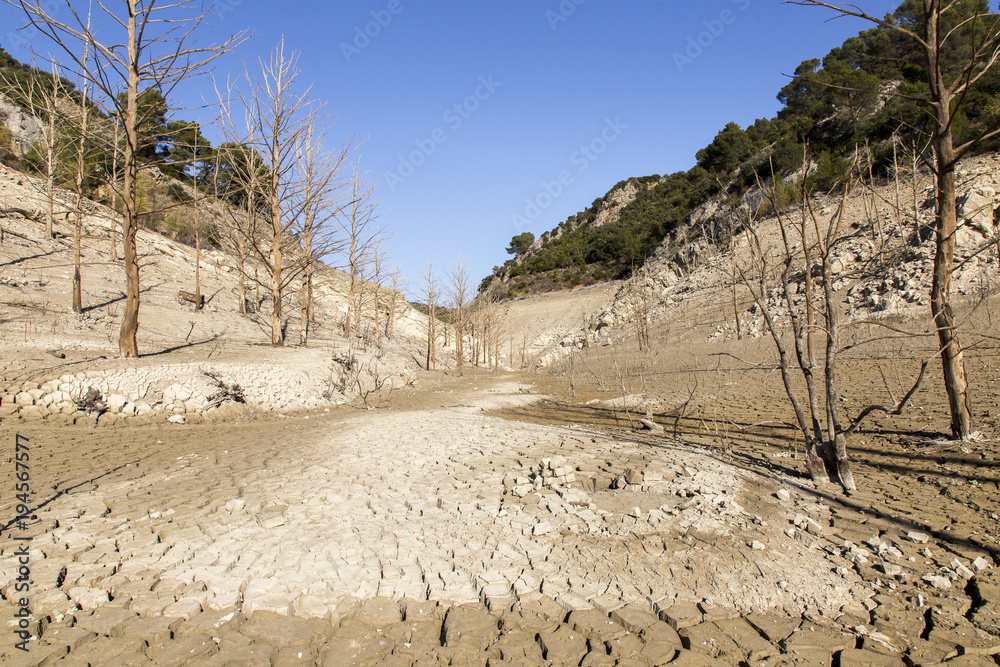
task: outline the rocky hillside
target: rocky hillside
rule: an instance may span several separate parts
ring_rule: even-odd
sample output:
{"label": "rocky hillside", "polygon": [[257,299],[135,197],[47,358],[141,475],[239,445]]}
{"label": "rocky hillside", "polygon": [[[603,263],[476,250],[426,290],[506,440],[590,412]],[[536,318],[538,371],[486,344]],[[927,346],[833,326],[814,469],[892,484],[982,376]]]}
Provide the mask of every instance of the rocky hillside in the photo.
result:
{"label": "rocky hillside", "polygon": [[[886,27],[875,27],[849,39],[822,58],[808,59],[796,68],[791,81],[776,94],[783,107],[773,119],[759,119],[745,128],[731,121],[696,156],[696,164],[686,172],[624,180],[586,210],[569,218],[489,276],[482,285],[505,298],[626,277],[650,258],[672,253],[675,263],[687,264],[693,244],[728,245],[732,221],[713,214],[737,201],[755,206],[761,180],[767,188],[773,184],[784,204],[797,199],[804,184],[811,193],[830,192],[849,175],[854,154],[863,151],[872,175],[885,179],[918,163],[933,163],[925,148],[933,129],[925,106],[930,97],[923,55],[917,43]],[[956,145],[990,136],[1000,79],[1000,67],[992,67],[976,78],[961,103],[960,122],[953,124]],[[949,51],[958,54],[990,37],[986,32],[999,30],[995,15],[973,17],[990,9],[984,2],[950,4],[947,21],[956,27],[950,34]],[[926,19],[916,3],[907,2],[885,17],[889,25],[918,26]],[[956,80],[963,78],[961,57],[942,61],[943,75]],[[976,144],[982,153],[1000,148],[996,138]],[[675,240],[673,249],[660,247],[666,237]],[[507,250],[520,253],[523,239]]]}
{"label": "rocky hillside", "polygon": [[[645,318],[659,332],[675,326],[695,333],[686,340],[721,341],[759,337],[767,333],[762,315],[743,285],[733,289],[735,270],[753,266],[747,232],[738,233],[727,247],[708,243],[697,231],[706,226],[728,226],[735,213],[731,208],[708,205],[699,208],[659,247],[653,257],[631,279],[610,283],[603,292],[608,298],[601,306],[580,294],[575,323],[568,321],[557,330],[532,338],[532,363],[547,367],[583,345],[616,345],[636,335],[636,322]],[[881,321],[889,324],[929,322],[929,298],[934,251],[933,235],[925,232],[916,244],[916,223],[926,230],[933,224],[935,199],[931,174],[921,171],[916,178],[878,184],[856,192],[847,202],[844,225],[848,233],[838,248],[833,264],[836,292],[843,297],[842,310],[846,322]],[[1000,234],[995,217],[1000,205],[1000,153],[966,159],[959,172],[960,219],[952,300],[956,308],[969,309],[996,291],[1000,275]],[[768,215],[753,222],[774,267],[780,242],[776,216]],[[522,299],[511,302],[512,322],[532,321],[535,316],[520,317],[519,312],[546,310],[543,296],[540,303]],[[840,201],[832,195],[820,195],[811,202],[821,220],[830,220]],[[767,301],[779,316],[779,325],[784,316],[773,273]],[[800,207],[791,205],[783,213],[786,224],[795,222]],[[793,289],[801,293],[802,273],[793,281]],[[568,291],[560,302],[574,299]]]}
{"label": "rocky hillside", "polygon": [[[619,183],[585,210],[570,217],[551,230],[544,233],[527,247],[507,250],[515,256],[501,267],[495,267],[494,274],[483,282],[483,287],[504,298],[521,295],[543,293],[566,288],[601,283],[619,276],[624,271],[617,258],[621,256],[620,249],[606,249],[602,254],[605,259],[597,259],[596,253],[589,257],[585,255],[598,237],[615,235],[622,220],[622,213],[635,202],[640,193],[647,192],[659,182],[658,176],[641,179],[630,179]],[[514,238],[524,242],[524,234]]]}
{"label": "rocky hillside", "polygon": [[20,157],[27,153],[35,142],[41,139],[41,125],[38,119],[26,113],[7,96],[0,92],[0,151],[9,151],[14,157]]}
{"label": "rocky hillside", "polygon": [[[0,336],[5,350],[0,368],[0,414],[71,422],[99,418],[103,422],[170,419],[176,421],[224,417],[236,411],[284,411],[346,402],[366,392],[375,401],[374,383],[400,388],[414,379],[423,319],[399,297],[392,340],[376,346],[375,324],[369,317],[350,340],[341,334],[346,309],[347,275],[326,266],[319,271],[315,287],[316,317],[307,347],[270,348],[268,299],[262,289],[257,315],[239,315],[236,260],[223,250],[202,250],[200,273],[207,306],[200,312],[179,298],[179,291],[195,291],[194,248],[141,228],[137,239],[141,262],[140,359],[117,359],[117,337],[124,300],[121,246],[112,255],[110,235],[114,212],[92,201],[83,222],[82,274],[84,313],[71,313],[72,234],[69,193],[59,192],[54,240],[44,238],[42,185],[27,174],[0,167]],[[288,290],[286,341],[298,341],[297,289]],[[386,312],[382,312],[380,326],[385,330]]]}

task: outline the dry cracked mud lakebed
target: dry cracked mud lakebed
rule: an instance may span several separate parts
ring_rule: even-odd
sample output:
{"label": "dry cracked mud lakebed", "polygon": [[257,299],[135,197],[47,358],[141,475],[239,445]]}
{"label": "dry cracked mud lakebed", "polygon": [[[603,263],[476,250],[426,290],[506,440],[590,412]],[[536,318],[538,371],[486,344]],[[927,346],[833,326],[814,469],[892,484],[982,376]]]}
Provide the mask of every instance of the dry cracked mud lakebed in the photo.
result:
{"label": "dry cracked mud lakebed", "polygon": [[[999,581],[991,554],[973,544],[906,529],[870,510],[876,498],[844,498],[780,471],[747,465],[680,441],[574,426],[543,425],[492,417],[487,411],[536,401],[528,387],[494,378],[437,376],[387,410],[368,412],[346,408],[223,425],[93,428],[20,425],[30,442],[33,522],[17,526],[13,461],[4,461],[0,660],[5,664],[136,665],[659,665],[663,664],[844,665],[938,664],[995,665],[1000,649]],[[30,651],[18,650],[18,548],[30,543]],[[0,435],[13,453],[16,431],[4,423]]]}

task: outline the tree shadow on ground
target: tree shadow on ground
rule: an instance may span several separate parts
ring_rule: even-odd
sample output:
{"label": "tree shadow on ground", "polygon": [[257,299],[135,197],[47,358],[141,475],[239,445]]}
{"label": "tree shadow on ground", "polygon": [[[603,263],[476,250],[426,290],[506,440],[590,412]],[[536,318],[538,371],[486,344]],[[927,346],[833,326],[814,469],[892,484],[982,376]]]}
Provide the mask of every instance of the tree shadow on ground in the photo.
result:
{"label": "tree shadow on ground", "polygon": [[[665,434],[630,430],[624,411],[598,406],[581,406],[546,400],[527,406],[502,411],[504,417],[537,423],[565,426],[583,426],[604,435],[659,449],[693,448],[722,463],[733,465],[765,476],[780,484],[793,486],[803,493],[835,506],[881,520],[896,527],[903,533],[914,530],[929,534],[941,542],[990,554],[994,561],[1000,564],[1000,550],[995,545],[933,529],[927,525],[892,513],[882,498],[872,498],[870,503],[860,500],[863,494],[846,495],[840,487],[833,484],[815,487],[804,467],[796,467],[793,461],[805,459],[800,430],[788,423],[768,423],[764,429],[761,424],[739,423],[728,419],[718,425],[736,427],[736,431],[712,433],[700,415],[659,414],[654,416],[659,423],[668,425]],[[849,447],[849,452],[856,461],[861,454],[863,464],[896,474],[948,477],[1000,485],[1000,478],[964,475],[960,473],[877,461],[883,457],[931,463],[942,458],[938,455],[917,455],[860,447]],[[920,431],[906,432],[894,431],[869,431],[868,435],[888,436],[896,434],[920,438],[939,438],[943,434]],[[802,459],[775,458],[768,456],[769,449],[784,453],[790,450],[802,452]],[[992,467],[989,461],[974,462],[958,459],[952,463]],[[673,422],[678,426],[672,434],[669,424]],[[633,422],[639,417],[642,413],[633,413]]]}
{"label": "tree shadow on ground", "polygon": [[[119,295],[110,298],[104,302],[84,307],[80,313],[88,313],[108,307],[116,303],[119,303],[126,300],[128,296],[122,291]],[[165,283],[161,283],[154,285],[149,285],[140,289],[140,294],[145,294],[156,288],[159,287]]]}
{"label": "tree shadow on ground", "polygon": [[57,253],[57,251],[54,250],[34,255],[26,256],[13,259],[7,262],[0,263],[0,268],[14,266],[33,259],[38,259],[50,256]]}
{"label": "tree shadow on ground", "polygon": [[[70,486],[57,490],[55,494],[30,508],[26,516],[33,521],[38,521],[35,513],[63,497],[71,494],[76,490],[94,483],[129,467],[136,467],[139,463],[151,457],[147,456],[125,464],[121,464],[101,474],[76,483]],[[16,512],[10,510],[9,515],[13,517],[4,524],[0,525],[0,534],[8,533],[13,527],[18,525],[24,518],[16,516]],[[15,505],[11,504],[11,509]]]}
{"label": "tree shadow on ground", "polygon": [[220,339],[221,334],[217,334],[200,341],[192,341],[177,345],[154,352],[146,353],[139,356],[143,357],[154,357],[166,355],[181,350],[198,347],[212,343]]}

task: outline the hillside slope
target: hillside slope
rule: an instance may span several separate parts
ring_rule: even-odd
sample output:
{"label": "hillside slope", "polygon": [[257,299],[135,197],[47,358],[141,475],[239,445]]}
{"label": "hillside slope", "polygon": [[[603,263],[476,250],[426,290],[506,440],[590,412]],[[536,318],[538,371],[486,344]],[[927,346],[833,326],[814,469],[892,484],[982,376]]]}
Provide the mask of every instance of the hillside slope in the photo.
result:
{"label": "hillside slope", "polygon": [[[200,313],[179,298],[179,291],[194,292],[194,249],[143,228],[138,233],[142,285],[139,338],[140,359],[117,359],[117,336],[124,299],[120,244],[117,258],[110,256],[110,223],[115,213],[100,204],[88,203],[82,250],[84,313],[71,313],[72,243],[68,193],[59,192],[55,240],[44,239],[41,186],[33,178],[15,170],[0,167],[0,301],[3,305],[0,332],[4,350],[0,372],[0,413],[73,421],[84,417],[77,408],[90,388],[99,391],[108,410],[100,419],[159,419],[180,414],[189,420],[233,411],[234,401],[212,411],[213,399],[224,386],[238,385],[251,409],[286,410],[344,402],[357,395],[360,386],[370,390],[376,374],[400,387],[412,381],[419,356],[416,340],[424,326],[419,315],[400,298],[393,339],[380,350],[374,343],[373,321],[364,321],[361,332],[348,340],[342,334],[348,279],[344,273],[325,267],[318,272],[315,289],[316,317],[307,347],[272,348],[269,344],[269,304],[262,289],[258,315],[244,317],[238,313],[236,258],[220,250],[202,250],[201,277],[206,306]],[[286,340],[298,340],[297,290],[288,290]]]}
{"label": "hillside slope", "polygon": [[[736,234],[730,247],[710,244],[696,230],[706,226],[728,226],[734,210],[709,204],[698,208],[656,251],[652,257],[630,280],[610,282],[599,291],[564,291],[507,302],[514,339],[520,339],[519,330],[536,331],[538,314],[549,309],[575,313],[574,326],[561,325],[529,338],[532,365],[548,367],[582,346],[617,345],[635,338],[637,321],[645,315],[654,331],[673,330],[671,338],[687,346],[767,335],[762,316],[743,285],[733,290],[734,266],[751,266],[747,233]],[[843,296],[842,311],[847,321],[905,321],[922,328],[929,324],[929,297],[934,244],[930,234],[918,245],[913,244],[914,200],[917,218],[923,227],[932,224],[934,213],[933,182],[929,173],[919,172],[916,181],[882,182],[869,190],[859,191],[847,203],[844,225],[852,232],[838,251],[836,293]],[[961,164],[959,194],[961,225],[959,230],[955,277],[952,286],[955,306],[967,309],[996,294],[1000,280],[998,241],[1000,234],[993,215],[1000,206],[1000,153],[968,159]],[[780,240],[776,216],[763,216],[753,224],[765,247],[776,253]],[[838,198],[821,194],[811,202],[822,219],[828,219],[836,210]],[[776,274],[770,283],[769,303],[778,305]],[[799,208],[791,205],[784,213],[787,220],[794,220]],[[593,302],[593,295],[606,294],[607,300],[599,306]],[[898,196],[901,203],[898,212],[892,204]]]}
{"label": "hillside slope", "polygon": [[[544,233],[524,249],[507,250],[516,255],[483,281],[481,288],[504,298],[548,292],[569,287],[595,284],[612,280],[631,270],[633,262],[644,262],[646,252],[662,239],[661,235],[650,238],[635,226],[636,220],[622,217],[637,201],[660,183],[658,176],[622,181],[586,209],[570,217],[551,230]],[[638,248],[630,254],[625,249],[630,246]],[[514,238],[524,241],[524,234]]]}
{"label": "hillside slope", "polygon": [[[919,33],[926,18],[919,3],[905,2],[885,17],[885,25],[862,31],[825,55],[804,61],[795,70],[790,82],[775,94],[783,106],[774,118],[762,118],[744,127],[732,121],[719,131],[713,141],[696,153],[696,164],[684,172],[624,180],[585,210],[569,218],[483,281],[494,293],[507,297],[626,277],[654,254],[665,238],[674,238],[676,251],[684,252],[691,240],[726,246],[734,228],[728,219],[705,214],[735,201],[755,207],[761,184],[775,187],[783,203],[799,199],[803,184],[811,193],[831,192],[848,177],[855,155],[861,153],[871,175],[884,179],[913,168],[913,164],[934,164],[928,141],[935,132],[925,57],[916,40],[906,36],[911,29]],[[956,101],[955,122],[949,125],[956,144],[983,153],[998,149],[998,140],[991,132],[996,123],[997,93],[1000,88],[1000,69],[983,57],[966,94]],[[963,80],[966,54],[996,38],[1000,23],[987,2],[950,3],[942,20],[955,27],[949,31],[948,58],[941,58],[941,74],[950,80]],[[513,243],[508,252],[518,251],[523,244]],[[703,224],[688,224],[697,217]]]}

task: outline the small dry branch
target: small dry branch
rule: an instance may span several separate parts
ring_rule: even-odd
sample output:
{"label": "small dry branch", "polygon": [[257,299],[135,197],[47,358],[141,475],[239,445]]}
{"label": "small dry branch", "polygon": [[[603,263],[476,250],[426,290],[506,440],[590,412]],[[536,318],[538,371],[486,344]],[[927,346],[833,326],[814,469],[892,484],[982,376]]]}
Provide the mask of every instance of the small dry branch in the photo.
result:
{"label": "small dry branch", "polygon": [[237,383],[228,384],[215,373],[206,371],[204,375],[215,383],[216,391],[208,399],[207,409],[215,408],[226,402],[232,402],[242,404],[246,404],[246,400],[241,386]]}
{"label": "small dry branch", "polygon": [[200,309],[204,307],[205,303],[205,295],[197,295],[193,293],[182,290],[178,292],[178,298],[185,302],[194,304]]}
{"label": "small dry branch", "polygon": [[377,353],[368,363],[360,363],[355,360],[353,366],[349,372],[353,384],[364,404],[366,410],[374,410],[381,406],[390,402],[394,392],[409,383],[398,386],[391,373],[387,373],[380,368],[381,353]]}
{"label": "small dry branch", "polygon": [[638,421],[648,430],[654,433],[662,433],[664,430],[663,426],[657,424],[650,419],[640,418]]}
{"label": "small dry branch", "polygon": [[890,407],[881,405],[870,405],[862,410],[858,417],[854,420],[849,428],[845,431],[845,435],[850,435],[855,432],[863,420],[873,412],[880,411],[888,415],[895,416],[901,415],[906,405],[918,389],[925,375],[928,364],[926,360],[922,362],[919,374],[914,384],[906,394],[894,407]]}

